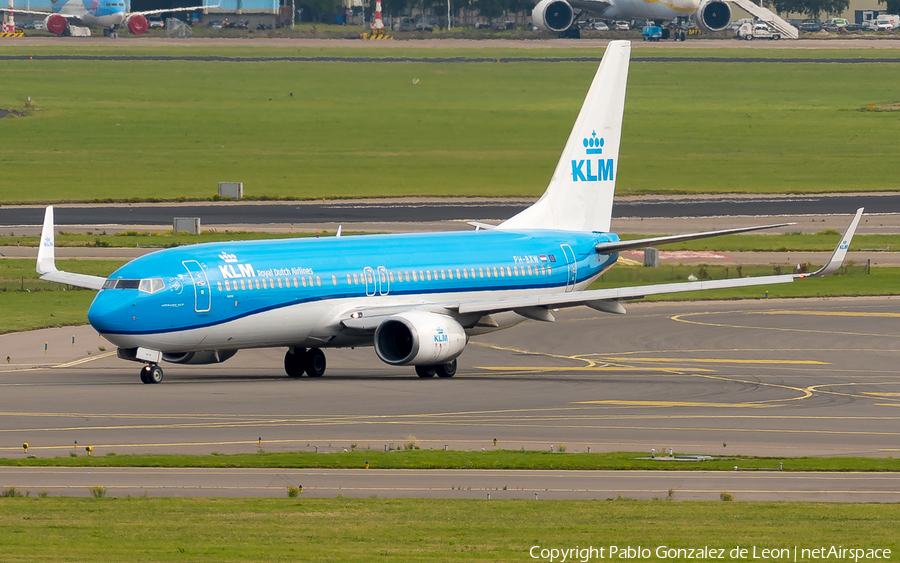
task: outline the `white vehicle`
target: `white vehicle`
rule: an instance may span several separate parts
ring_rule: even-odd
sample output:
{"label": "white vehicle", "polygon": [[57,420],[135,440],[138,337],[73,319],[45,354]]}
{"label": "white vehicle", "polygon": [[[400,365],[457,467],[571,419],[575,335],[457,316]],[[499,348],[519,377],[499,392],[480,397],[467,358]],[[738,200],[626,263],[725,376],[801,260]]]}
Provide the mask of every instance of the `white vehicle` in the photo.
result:
{"label": "white vehicle", "polygon": [[748,40],[761,39],[778,40],[782,37],[780,33],[772,29],[763,22],[759,22],[753,23],[747,22],[742,24],[736,33],[735,38]]}
{"label": "white vehicle", "polygon": [[900,15],[885,14],[881,14],[875,19],[876,29],[880,31],[896,29],[900,26]]}

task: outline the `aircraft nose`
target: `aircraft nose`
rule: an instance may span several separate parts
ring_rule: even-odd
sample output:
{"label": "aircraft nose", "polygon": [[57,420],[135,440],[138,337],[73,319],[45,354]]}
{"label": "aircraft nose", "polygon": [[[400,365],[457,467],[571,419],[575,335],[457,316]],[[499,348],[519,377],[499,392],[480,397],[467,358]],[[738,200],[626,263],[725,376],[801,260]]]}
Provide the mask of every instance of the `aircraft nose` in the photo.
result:
{"label": "aircraft nose", "polygon": [[133,299],[129,299],[128,290],[102,290],[96,296],[88,311],[88,321],[100,334],[121,332],[125,328],[125,324],[128,317],[128,308],[133,304]]}

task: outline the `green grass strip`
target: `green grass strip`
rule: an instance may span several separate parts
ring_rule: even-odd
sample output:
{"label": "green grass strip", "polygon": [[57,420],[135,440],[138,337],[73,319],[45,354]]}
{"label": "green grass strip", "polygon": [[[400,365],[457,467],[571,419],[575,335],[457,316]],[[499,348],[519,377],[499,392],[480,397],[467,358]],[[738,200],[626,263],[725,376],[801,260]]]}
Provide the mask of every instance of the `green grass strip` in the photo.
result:
{"label": "green grass strip", "polygon": [[[723,549],[725,561],[752,561],[751,548],[764,548],[811,549],[835,546],[892,550],[889,561],[897,561],[898,543],[896,531],[900,525],[900,506],[880,504],[698,502],[687,505],[676,502],[611,502],[508,500],[337,499],[287,498],[277,499],[196,499],[154,498],[98,499],[46,498],[0,499],[0,559],[8,563],[39,561],[225,561],[345,562],[542,561],[529,557],[531,548],[603,547],[605,556],[589,561],[609,561],[609,546],[650,548],[653,561],[658,547]],[[743,558],[727,556],[738,546],[749,549]]]}
{"label": "green grass strip", "polygon": [[0,458],[0,466],[67,467],[163,467],[236,468],[363,468],[368,460],[371,468],[386,469],[505,469],[586,470],[671,470],[729,471],[738,468],[775,470],[782,462],[784,471],[862,471],[883,472],[900,470],[900,460],[888,458],[842,457],[825,458],[813,457],[791,457],[718,456],[702,461],[685,461],[664,457],[650,458],[649,452],[577,453],[516,450],[462,451],[450,450],[400,449],[389,451],[355,450],[332,453],[295,452],[274,453],[188,455],[178,454],[134,454],[118,455],[112,452],[102,455],[87,456],[81,451],[74,457],[54,457]]}

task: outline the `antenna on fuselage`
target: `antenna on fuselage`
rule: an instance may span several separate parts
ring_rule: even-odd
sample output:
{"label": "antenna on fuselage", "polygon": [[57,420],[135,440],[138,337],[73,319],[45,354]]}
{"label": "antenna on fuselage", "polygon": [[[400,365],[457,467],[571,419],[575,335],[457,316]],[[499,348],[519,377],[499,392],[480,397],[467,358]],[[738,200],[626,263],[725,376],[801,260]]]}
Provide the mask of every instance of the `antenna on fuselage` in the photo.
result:
{"label": "antenna on fuselage", "polygon": [[339,225],[338,229],[336,233],[336,238],[341,237],[342,229],[342,225]]}

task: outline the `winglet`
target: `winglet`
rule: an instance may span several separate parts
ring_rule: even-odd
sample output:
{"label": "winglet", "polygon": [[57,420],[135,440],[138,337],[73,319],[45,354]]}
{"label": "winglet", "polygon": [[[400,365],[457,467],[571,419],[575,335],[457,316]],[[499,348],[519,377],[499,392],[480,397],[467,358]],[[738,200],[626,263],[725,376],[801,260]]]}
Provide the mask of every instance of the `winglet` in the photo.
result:
{"label": "winglet", "polygon": [[813,277],[819,277],[827,275],[836,271],[840,268],[846,255],[855,232],[865,208],[859,208],[855,216],[840,242],[834,250],[827,264],[812,274],[801,274],[794,276],[798,278]]}
{"label": "winglet", "polygon": [[36,268],[38,274],[45,274],[58,271],[55,265],[55,256],[54,215],[53,206],[48,206],[45,212],[45,216],[39,246]]}

